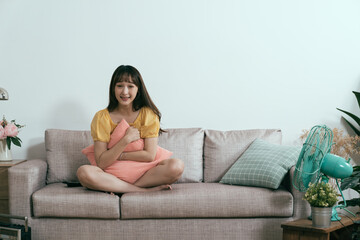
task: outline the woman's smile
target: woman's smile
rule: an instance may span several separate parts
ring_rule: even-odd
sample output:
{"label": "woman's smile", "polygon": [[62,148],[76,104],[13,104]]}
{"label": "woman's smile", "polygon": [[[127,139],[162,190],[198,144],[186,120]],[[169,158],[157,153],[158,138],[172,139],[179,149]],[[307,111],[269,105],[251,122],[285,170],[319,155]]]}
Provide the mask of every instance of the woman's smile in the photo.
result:
{"label": "woman's smile", "polygon": [[126,101],[130,100],[130,97],[128,97],[120,96],[121,100],[126,102]]}
{"label": "woman's smile", "polygon": [[123,104],[127,105],[132,104],[137,94],[138,90],[138,88],[134,83],[130,82],[118,82],[115,86],[115,94],[119,104]]}

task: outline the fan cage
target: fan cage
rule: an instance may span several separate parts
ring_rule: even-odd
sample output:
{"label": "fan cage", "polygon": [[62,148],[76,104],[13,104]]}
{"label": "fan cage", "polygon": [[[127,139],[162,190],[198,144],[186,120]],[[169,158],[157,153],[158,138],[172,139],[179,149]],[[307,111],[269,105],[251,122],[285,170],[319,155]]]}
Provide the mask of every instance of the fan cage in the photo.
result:
{"label": "fan cage", "polygon": [[326,154],[330,153],[333,139],[333,132],[326,125],[320,126],[318,125],[313,127],[310,131],[306,140],[303,146],[296,165],[295,170],[294,176],[294,180],[293,184],[295,188],[302,192],[306,191],[310,183],[318,182],[321,176],[321,165]]}

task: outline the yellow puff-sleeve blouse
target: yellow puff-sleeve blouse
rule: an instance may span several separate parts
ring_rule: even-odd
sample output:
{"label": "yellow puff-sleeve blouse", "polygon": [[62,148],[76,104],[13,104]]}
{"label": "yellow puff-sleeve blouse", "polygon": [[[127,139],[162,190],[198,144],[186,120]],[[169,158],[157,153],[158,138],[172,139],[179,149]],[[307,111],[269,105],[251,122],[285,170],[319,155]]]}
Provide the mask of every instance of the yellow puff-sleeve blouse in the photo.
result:
{"label": "yellow puff-sleeve blouse", "polygon": [[[158,137],[160,126],[160,122],[158,117],[149,107],[144,107],[140,109],[139,114],[136,119],[133,123],[129,123],[129,125],[134,127],[138,129],[140,133],[140,138],[151,138]],[[91,124],[91,134],[94,141],[109,142],[110,140],[110,136],[114,130],[116,128],[117,124],[113,122],[107,109],[104,109],[97,112],[94,117]]]}

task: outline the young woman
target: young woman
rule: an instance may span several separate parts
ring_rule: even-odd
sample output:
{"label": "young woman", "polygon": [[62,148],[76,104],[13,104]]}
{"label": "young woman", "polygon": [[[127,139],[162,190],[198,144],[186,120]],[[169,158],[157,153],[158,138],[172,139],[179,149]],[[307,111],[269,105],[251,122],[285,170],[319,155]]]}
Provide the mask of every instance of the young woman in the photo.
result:
{"label": "young woman", "polygon": [[[160,125],[161,114],[149,96],[142,78],[138,70],[131,66],[120,65],[114,72],[111,81],[109,91],[109,103],[107,108],[96,113],[91,124],[91,132],[94,142],[94,149],[97,166],[83,165],[78,169],[77,174],[79,180],[83,186],[95,190],[120,193],[146,191],[154,191],[166,189],[171,189],[170,184],[174,183],[180,178],[184,168],[183,162],[178,159],[167,159],[162,161],[157,165],[146,172],[133,184],[124,181],[104,171],[105,169],[116,161],[129,161],[150,162],[154,160],[156,154],[158,139],[158,134],[161,132]],[[127,121],[131,127],[128,128],[124,137],[113,147],[109,150],[107,147],[112,132],[123,119]],[[141,138],[144,138],[144,149],[140,151],[130,152],[124,152],[125,147],[130,143]]]}

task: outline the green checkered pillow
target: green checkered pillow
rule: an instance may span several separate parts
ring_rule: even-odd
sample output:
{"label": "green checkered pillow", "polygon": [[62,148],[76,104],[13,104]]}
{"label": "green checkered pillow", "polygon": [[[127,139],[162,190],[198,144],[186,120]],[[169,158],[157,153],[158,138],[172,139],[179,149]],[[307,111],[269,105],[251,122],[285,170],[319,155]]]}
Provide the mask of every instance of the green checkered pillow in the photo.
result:
{"label": "green checkered pillow", "polygon": [[238,185],[255,186],[276,189],[278,188],[285,175],[288,171],[296,162],[300,153],[301,147],[287,146],[272,144],[260,139],[256,139],[243,154],[233,165],[223,177],[220,182],[225,184]]}

